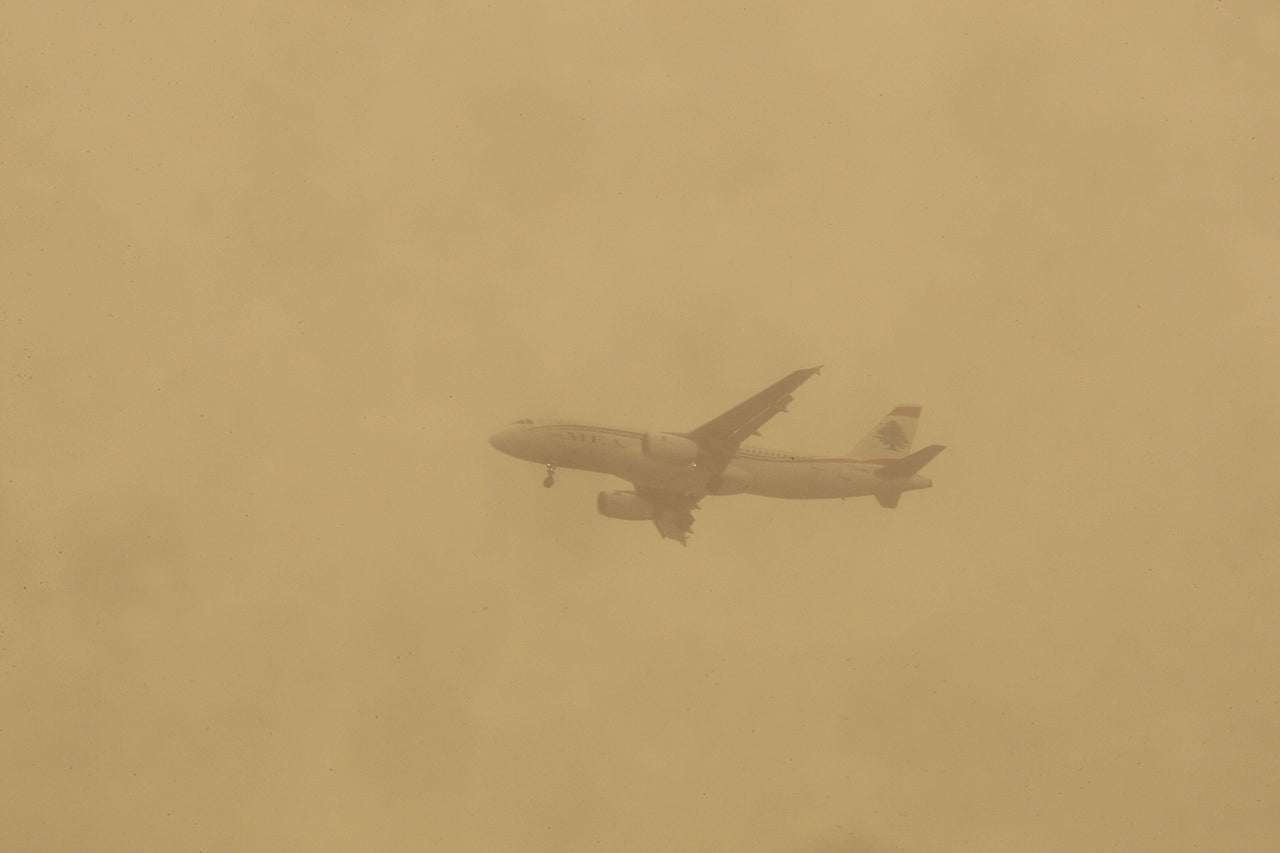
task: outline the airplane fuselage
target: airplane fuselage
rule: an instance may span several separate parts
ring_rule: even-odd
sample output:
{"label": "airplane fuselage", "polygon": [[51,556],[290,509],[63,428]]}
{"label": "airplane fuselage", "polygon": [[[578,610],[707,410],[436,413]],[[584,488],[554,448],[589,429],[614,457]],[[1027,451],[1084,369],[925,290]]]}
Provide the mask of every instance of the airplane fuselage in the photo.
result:
{"label": "airplane fuselage", "polygon": [[509,455],[539,464],[611,474],[640,486],[688,494],[750,494],[776,498],[799,499],[843,498],[924,489],[933,483],[919,474],[887,481],[877,473],[890,459],[860,459],[802,454],[745,445],[738,447],[725,471],[714,476],[695,461],[669,461],[646,454],[644,444],[645,432],[592,424],[566,421],[525,423],[509,426],[491,437],[492,446]]}

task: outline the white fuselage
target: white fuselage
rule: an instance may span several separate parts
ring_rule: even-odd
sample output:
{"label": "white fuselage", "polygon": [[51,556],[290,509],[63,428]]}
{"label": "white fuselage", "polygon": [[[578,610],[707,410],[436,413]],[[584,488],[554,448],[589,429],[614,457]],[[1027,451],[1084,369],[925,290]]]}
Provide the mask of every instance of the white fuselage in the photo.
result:
{"label": "white fuselage", "polygon": [[887,481],[877,473],[889,459],[856,459],[795,453],[740,445],[727,468],[718,478],[695,463],[675,463],[647,457],[642,447],[643,432],[567,421],[524,423],[510,426],[490,437],[492,446],[514,457],[546,465],[592,471],[618,476],[636,485],[691,494],[748,494],[789,499],[841,498],[929,488],[932,481],[919,475]]}

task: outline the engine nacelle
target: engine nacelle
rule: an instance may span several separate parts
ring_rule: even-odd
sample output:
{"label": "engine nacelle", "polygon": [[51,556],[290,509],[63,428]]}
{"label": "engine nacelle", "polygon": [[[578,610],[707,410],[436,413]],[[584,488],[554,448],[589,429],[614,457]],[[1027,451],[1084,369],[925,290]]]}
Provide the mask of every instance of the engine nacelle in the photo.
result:
{"label": "engine nacelle", "polygon": [[646,457],[658,461],[675,464],[689,464],[695,462],[699,454],[699,447],[697,443],[689,439],[666,433],[649,432],[644,434],[641,440],[642,451]]}
{"label": "engine nacelle", "polygon": [[655,517],[655,508],[649,500],[633,492],[599,492],[597,499],[597,508],[600,514],[609,518],[629,520],[649,520]]}

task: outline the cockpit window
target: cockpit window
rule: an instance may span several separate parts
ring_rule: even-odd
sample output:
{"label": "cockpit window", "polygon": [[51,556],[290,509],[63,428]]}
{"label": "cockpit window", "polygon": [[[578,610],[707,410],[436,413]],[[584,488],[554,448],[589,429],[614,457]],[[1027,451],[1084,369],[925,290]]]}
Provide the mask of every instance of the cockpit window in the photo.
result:
{"label": "cockpit window", "polygon": [[519,425],[532,424],[532,419],[525,419],[521,419],[514,422],[513,421],[513,425]]}

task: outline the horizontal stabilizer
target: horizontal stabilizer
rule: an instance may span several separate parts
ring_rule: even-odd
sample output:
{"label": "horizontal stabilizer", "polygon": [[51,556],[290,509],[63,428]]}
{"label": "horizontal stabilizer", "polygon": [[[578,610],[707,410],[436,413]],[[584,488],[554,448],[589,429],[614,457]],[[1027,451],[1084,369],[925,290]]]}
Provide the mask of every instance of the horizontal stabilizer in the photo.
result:
{"label": "horizontal stabilizer", "polygon": [[898,491],[884,493],[877,493],[875,496],[880,505],[885,508],[896,508],[902,493]]}
{"label": "horizontal stabilizer", "polygon": [[946,448],[941,445],[931,445],[907,456],[884,465],[877,473],[882,479],[901,479],[910,477],[915,474]]}

